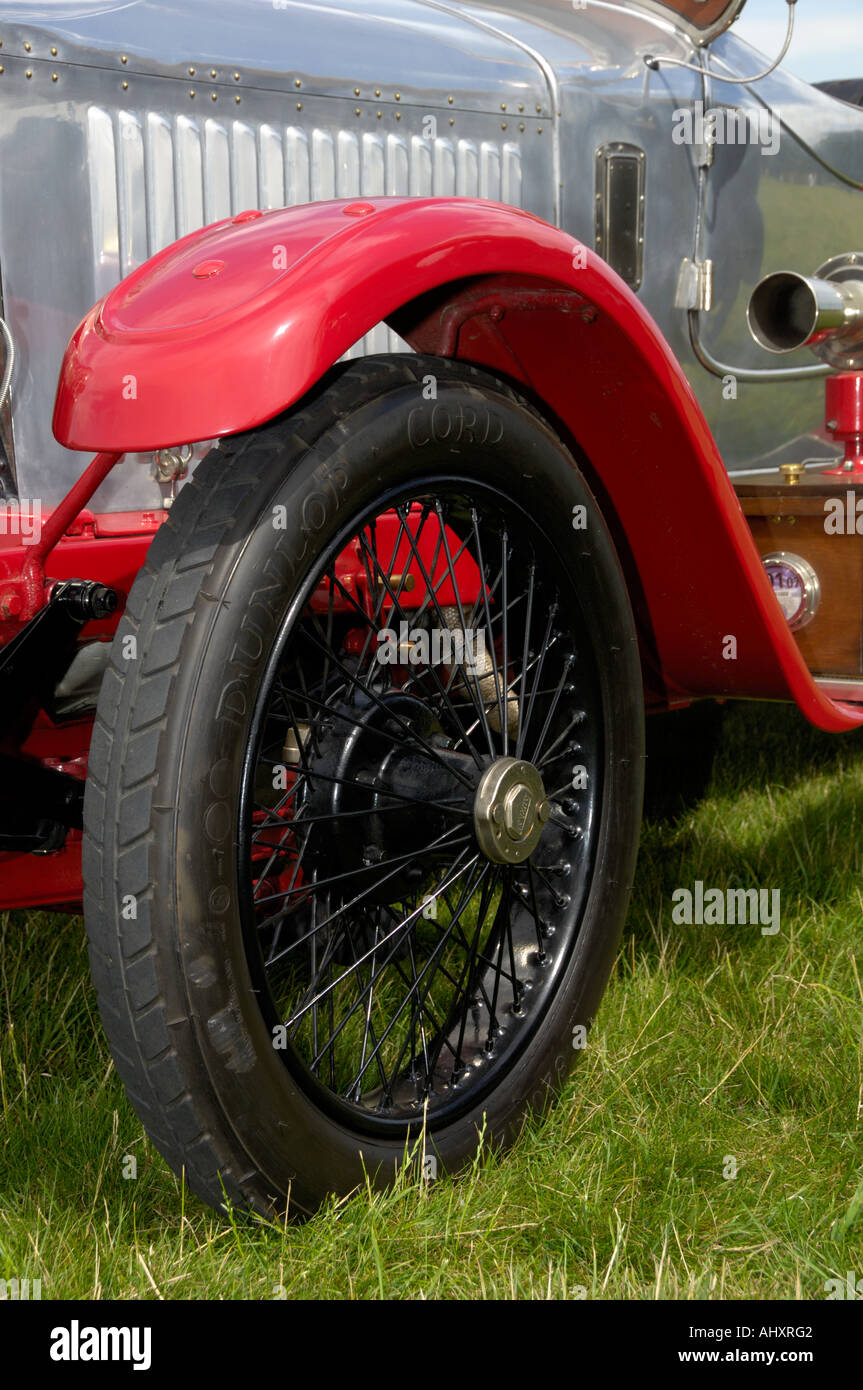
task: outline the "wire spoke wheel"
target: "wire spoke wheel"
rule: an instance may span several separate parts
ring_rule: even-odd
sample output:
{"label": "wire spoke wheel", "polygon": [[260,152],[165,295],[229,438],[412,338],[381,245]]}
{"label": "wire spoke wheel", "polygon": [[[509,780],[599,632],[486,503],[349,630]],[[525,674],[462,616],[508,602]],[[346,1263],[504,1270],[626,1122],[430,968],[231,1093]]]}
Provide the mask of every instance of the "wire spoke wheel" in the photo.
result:
{"label": "wire spoke wheel", "polygon": [[[102,1016],[130,1098],[158,1149],[208,1203],[311,1213],[328,1194],[389,1182],[421,1141],[443,1171],[456,1171],[473,1157],[480,1133],[497,1146],[515,1138],[528,1111],[559,1090],[579,1054],[614,963],[637,853],[643,769],[643,701],[636,635],[623,575],[604,520],[573,455],[543,418],[505,384],[465,364],[411,355],[342,365],[291,413],[223,444],[199,465],[152,544],[120,623],[96,718],[85,802],[87,927]],[[433,376],[434,400],[420,389]]]}
{"label": "wire spoke wheel", "polygon": [[[595,665],[570,585],[534,523],[497,490],[442,478],[386,500],[322,556],[280,633],[257,711],[254,750],[247,763],[242,818],[246,887],[245,931],[262,1004],[286,1065],[334,1111],[345,1110],[362,1126],[402,1127],[425,1112],[431,1126],[476,1103],[536,1028],[577,934],[595,839],[602,736]],[[346,573],[345,557],[357,556],[357,572]]]}

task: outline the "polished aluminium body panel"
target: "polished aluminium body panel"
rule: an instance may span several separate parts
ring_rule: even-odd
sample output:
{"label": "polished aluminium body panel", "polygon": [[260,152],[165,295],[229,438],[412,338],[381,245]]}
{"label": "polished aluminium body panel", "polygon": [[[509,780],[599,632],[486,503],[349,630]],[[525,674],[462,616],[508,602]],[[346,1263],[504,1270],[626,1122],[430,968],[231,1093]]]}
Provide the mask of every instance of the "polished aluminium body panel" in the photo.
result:
{"label": "polished aluminium body panel", "polygon": [[[710,62],[718,73],[756,74],[768,66],[765,58],[727,31],[703,54],[669,21],[662,21],[634,0],[587,0],[586,8],[574,10],[569,0],[446,0],[447,5],[544,53],[553,65],[559,92],[563,194],[562,225],[589,245],[594,237],[595,151],[610,141],[640,144],[646,152],[645,278],[638,294],[659,324],[692,382],[730,472],[773,467],[789,459],[836,456],[835,446],[824,437],[823,381],[731,385],[701,367],[691,347],[687,311],[674,305],[682,260],[693,257],[699,213],[698,169],[710,152],[673,141],[678,114],[702,100],[704,109],[734,107],[767,123],[766,107],[776,108],[784,123],[775,153],[762,154],[760,144],[715,144],[705,173],[704,255],[713,261],[714,305],[701,319],[703,341],[721,362],[740,371],[776,367],[775,361],[750,340],[744,314],[751,290],[769,272],[790,267],[810,274],[833,253],[863,247],[863,202],[859,192],[830,173],[813,155],[863,184],[863,113],[800,81],[783,68],[751,87],[713,80],[704,90],[699,74],[668,65],[652,73],[643,56],[664,54],[693,63]],[[777,1],[776,52],[782,43],[786,8]],[[781,365],[809,367],[813,357],[803,350]]]}
{"label": "polished aluminium body panel", "polygon": [[[553,212],[550,140],[536,133],[547,92],[541,73],[516,47],[458,19],[415,21],[417,5],[393,4],[377,8],[414,20],[370,22],[359,4],[349,25],[342,5],[273,10],[272,5],[143,5],[116,12],[92,5],[86,22],[72,16],[63,26],[60,6],[34,6],[32,24],[2,23],[4,71],[0,78],[0,250],[6,311],[18,348],[13,410],[18,491],[53,506],[80,472],[82,459],[57,445],[49,424],[64,345],[89,306],[134,267],[176,238],[231,213],[327,199],[392,194],[477,196],[528,207],[549,218]],[[166,491],[154,478],[152,455],[129,456],[100,489],[93,507],[112,510],[161,506]],[[535,118],[527,157],[528,132],[499,114],[508,96],[514,107],[530,105]],[[380,326],[356,350],[387,351],[400,346],[394,335]],[[273,58],[287,59],[273,42],[278,33],[290,33],[291,69],[273,68]],[[238,33],[238,8],[255,20],[251,36]],[[191,14],[206,37],[206,60],[196,58],[201,46]],[[319,75],[325,58],[341,76]],[[146,12],[159,28],[133,22]]]}
{"label": "polished aluminium body panel", "polygon": [[[697,362],[690,343],[688,313],[674,303],[682,261],[694,255],[703,181],[703,253],[714,262],[714,307],[700,316],[703,341],[722,362],[739,369],[773,366],[747,336],[743,307],[761,275],[786,266],[809,273],[829,255],[860,243],[860,194],[827,171],[809,151],[858,180],[863,179],[863,115],[780,71],[752,88],[715,83],[705,92],[699,74],[669,66],[647,71],[646,52],[697,61],[700,52],[684,32],[635,0],[588,0],[583,10],[564,0],[463,4],[453,0],[345,0],[317,5],[258,3],[60,3],[6,7],[0,101],[0,266],[5,307],[19,346],[13,410],[19,492],[56,502],[80,470],[81,459],[61,449],[50,436],[51,403],[63,346],[86,308],[124,274],[176,236],[245,207],[381,194],[467,194],[522,205],[593,245],[595,236],[596,150],[614,141],[631,143],[645,150],[644,276],[638,296],[657,320],[695,389],[731,471],[833,452],[821,438],[823,383],[740,384],[735,393]],[[698,175],[706,151],[672,141],[675,116],[703,97],[757,113],[766,101],[778,107],[786,124],[778,150],[768,158],[757,145],[714,146],[711,165]],[[98,494],[100,507],[159,506],[164,495],[147,456],[130,456]],[[730,32],[715,40],[708,53],[738,73],[755,73],[764,61]],[[398,345],[381,327],[355,349],[379,351]]]}

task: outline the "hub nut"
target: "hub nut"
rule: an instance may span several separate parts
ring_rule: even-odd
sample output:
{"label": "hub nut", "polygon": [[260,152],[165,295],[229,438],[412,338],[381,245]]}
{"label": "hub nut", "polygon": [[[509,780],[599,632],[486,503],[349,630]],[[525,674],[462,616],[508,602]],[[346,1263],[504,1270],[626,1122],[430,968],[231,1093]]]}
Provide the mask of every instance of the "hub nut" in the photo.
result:
{"label": "hub nut", "polygon": [[477,788],[474,805],[474,825],[480,849],[493,862],[507,864],[520,863],[527,859],[538,844],[551,811],[540,774],[533,765],[525,761],[507,757],[496,760],[485,772]]}

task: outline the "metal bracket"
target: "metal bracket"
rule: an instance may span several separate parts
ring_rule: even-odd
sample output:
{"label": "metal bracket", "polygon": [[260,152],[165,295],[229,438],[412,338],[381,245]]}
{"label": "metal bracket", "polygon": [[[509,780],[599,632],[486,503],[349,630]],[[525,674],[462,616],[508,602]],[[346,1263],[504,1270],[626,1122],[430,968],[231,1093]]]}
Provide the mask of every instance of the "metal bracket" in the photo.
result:
{"label": "metal bracket", "polygon": [[699,261],[685,258],[681,265],[675,297],[675,308],[709,312],[712,306],[713,290],[713,276],[714,264],[712,260]]}
{"label": "metal bracket", "polygon": [[12,740],[19,747],[27,738],[39,708],[52,715],[55,689],[67,671],[76,653],[79,633],[89,621],[103,619],[115,612],[119,601],[117,592],[95,581],[68,580],[56,585],[48,602],[0,652],[0,727],[4,740]]}

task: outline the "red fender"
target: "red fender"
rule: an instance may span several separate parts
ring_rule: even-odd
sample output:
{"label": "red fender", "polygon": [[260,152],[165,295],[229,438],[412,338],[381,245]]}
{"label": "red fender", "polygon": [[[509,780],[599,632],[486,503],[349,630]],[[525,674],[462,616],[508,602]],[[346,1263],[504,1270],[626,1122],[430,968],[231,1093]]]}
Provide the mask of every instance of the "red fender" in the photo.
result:
{"label": "red fender", "polygon": [[[674,703],[699,695],[795,700],[811,721],[827,730],[845,730],[863,722],[861,707],[832,701],[815,685],[778,607],[713,437],[679,365],[651,316],[603,261],[564,232],[512,207],[477,200],[380,198],[369,202],[331,202],[261,213],[251,211],[191,234],[146,262],[94,307],[78,329],[64,357],[54,416],[54,434],[68,448],[110,452],[139,451],[244,431],[270,419],[302,396],[351,345],[383,318],[393,323],[415,349],[483,364],[522,385],[582,454],[617,541],[639,621],[645,655],[645,682],[650,700]],[[434,402],[422,403],[424,429],[434,429]]]}

